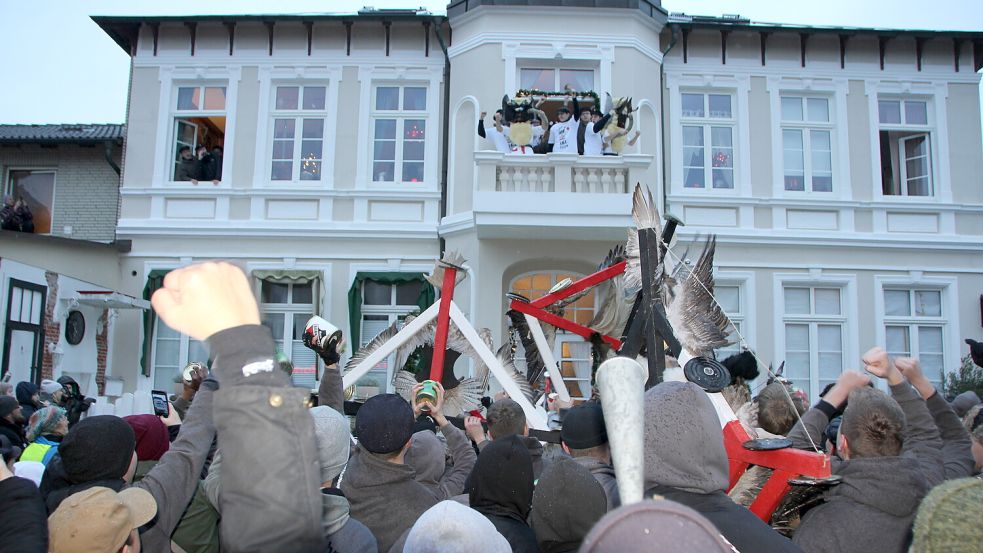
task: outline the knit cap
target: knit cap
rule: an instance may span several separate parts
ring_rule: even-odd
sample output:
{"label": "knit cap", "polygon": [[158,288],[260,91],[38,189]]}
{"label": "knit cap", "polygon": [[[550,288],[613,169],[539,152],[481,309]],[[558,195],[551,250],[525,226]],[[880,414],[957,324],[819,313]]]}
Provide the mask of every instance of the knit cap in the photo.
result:
{"label": "knit cap", "polygon": [[65,410],[58,407],[45,407],[34,412],[31,416],[26,428],[26,437],[29,442],[34,442],[39,437],[46,434],[51,434],[58,425],[59,421],[66,416]]}
{"label": "knit cap", "polygon": [[5,417],[15,411],[19,406],[17,399],[12,396],[0,396],[0,417]]}
{"label": "knit cap", "polygon": [[414,424],[413,412],[409,403],[400,396],[393,394],[379,394],[368,399],[358,411],[355,427],[359,442],[366,450],[372,453],[384,454],[396,452],[402,448],[412,436]]}
{"label": "knit cap", "polygon": [[62,385],[55,381],[50,379],[44,379],[41,383],[41,391],[46,394],[52,395],[58,391],[63,389]]}
{"label": "knit cap", "polygon": [[970,390],[962,393],[956,396],[951,403],[951,406],[959,417],[964,417],[972,407],[981,403],[981,399],[974,391]]}
{"label": "knit cap", "polygon": [[169,450],[170,440],[169,432],[166,425],[156,415],[142,414],[123,417],[124,421],[133,429],[136,441],[135,449],[139,461],[159,461],[164,454]]}
{"label": "knit cap", "polygon": [[351,448],[351,436],[348,419],[331,407],[325,406],[318,406],[310,409],[310,413],[313,419],[321,470],[321,482],[329,482],[340,474],[348,461]]}
{"label": "knit cap", "polygon": [[583,542],[580,553],[674,553],[678,551],[696,551],[708,553],[736,551],[710,522],[696,511],[673,501],[661,500],[646,500],[635,504],[620,507],[606,514],[591,530]]}
{"label": "knit cap", "polygon": [[88,416],[75,425],[61,442],[59,452],[65,472],[71,483],[81,483],[97,480],[122,478],[129,467],[135,448],[135,437],[132,428],[121,418],[111,415]]}
{"label": "knit cap", "polygon": [[561,431],[561,438],[564,444],[573,449],[587,449],[608,443],[608,437],[603,416],[603,412],[600,404],[596,402],[585,402],[568,410],[563,419],[563,425]]}
{"label": "knit cap", "polygon": [[983,480],[976,478],[964,478],[946,482],[934,488],[925,498],[919,507],[914,526],[914,538],[910,553],[977,553],[983,541],[983,501]]}
{"label": "knit cap", "polygon": [[498,532],[493,524],[482,514],[455,501],[446,500],[438,503],[423,513],[409,531],[403,550],[404,553],[471,553],[475,552],[492,553],[510,553],[512,549],[507,540]]}

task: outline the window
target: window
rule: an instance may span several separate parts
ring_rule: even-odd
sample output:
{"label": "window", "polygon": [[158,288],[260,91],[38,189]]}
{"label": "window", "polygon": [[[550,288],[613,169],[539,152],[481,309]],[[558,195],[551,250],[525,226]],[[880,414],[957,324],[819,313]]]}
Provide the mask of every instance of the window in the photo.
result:
{"label": "window", "polygon": [[[361,319],[359,333],[359,347],[363,347],[384,330],[394,323],[403,321],[408,314],[420,311],[419,302],[425,281],[417,280],[390,284],[366,278],[361,287],[362,302],[361,309]],[[378,364],[358,381],[359,387],[378,387],[378,393],[385,393],[393,377],[392,366],[394,356],[390,355]]]}
{"label": "window", "polygon": [[843,369],[844,351],[844,327],[846,322],[842,301],[843,289],[836,287],[816,287],[787,285],[783,288],[784,298],[785,375],[812,398],[816,397],[826,385],[835,382]]}
{"label": "window", "polygon": [[882,181],[882,194],[893,196],[934,196],[932,172],[932,147],[928,113],[928,102],[924,100],[902,99],[878,99],[880,153]]}
{"label": "window", "polygon": [[303,345],[302,339],[307,320],[315,313],[314,302],[314,283],[292,283],[269,280],[262,280],[260,287],[260,301],[261,323],[271,329],[278,354],[282,354],[290,359],[295,371],[293,384],[308,387],[313,386],[317,363],[317,358],[314,352]]}
{"label": "window", "polygon": [[372,174],[373,182],[399,182],[422,183],[425,175],[425,152],[428,117],[427,108],[427,88],[420,86],[376,86],[375,91],[373,118],[373,151]]}
{"label": "window", "polygon": [[271,181],[321,181],[324,152],[326,105],[326,85],[282,85],[275,87],[272,112],[273,138],[271,156]]}
{"label": "window", "polygon": [[572,90],[583,92],[593,90],[595,86],[593,69],[542,68],[521,68],[520,73],[520,88],[526,90],[540,90],[548,92],[562,91],[569,86]]}
{"label": "window", "polygon": [[682,146],[682,164],[684,175],[684,188],[734,189],[734,136],[735,120],[733,112],[733,98],[731,94],[708,93],[681,93]]}
{"label": "window", "polygon": [[181,370],[190,362],[194,361],[206,363],[209,358],[207,347],[204,343],[179,333],[171,328],[157,317],[154,327],[154,350],[153,355],[154,377],[154,389],[167,391],[174,389],[176,380]]}
{"label": "window", "polygon": [[832,149],[832,129],[829,99],[820,97],[781,96],[781,123],[783,147],[784,175],[784,186],[787,191],[831,192],[833,188]]}
{"label": "window", "polygon": [[716,358],[721,360],[733,355],[741,353],[742,349],[740,336],[744,331],[743,325],[744,319],[742,289],[741,285],[719,285],[714,286],[714,297],[729,318],[732,325],[729,334],[729,338],[733,343],[729,346],[716,350]]}
{"label": "window", "polygon": [[937,386],[941,386],[942,375],[944,367],[944,345],[946,321],[943,316],[943,292],[939,289],[905,288],[885,288],[883,292],[884,306],[884,317],[886,348],[891,357],[904,356],[917,357],[921,363],[925,376]]}
{"label": "window", "polygon": [[[205,146],[209,152],[224,147],[226,123],[226,87],[218,85],[179,85],[176,89],[176,100],[173,106],[173,132],[171,181],[199,180],[202,172],[196,159],[196,151],[199,146]],[[214,159],[217,166],[217,176],[221,175],[222,158],[220,154]]]}
{"label": "window", "polygon": [[9,175],[9,184],[7,188],[7,194],[13,196],[15,200],[24,200],[33,217],[33,233],[44,234],[52,233],[52,223],[54,208],[55,170],[10,170]]}

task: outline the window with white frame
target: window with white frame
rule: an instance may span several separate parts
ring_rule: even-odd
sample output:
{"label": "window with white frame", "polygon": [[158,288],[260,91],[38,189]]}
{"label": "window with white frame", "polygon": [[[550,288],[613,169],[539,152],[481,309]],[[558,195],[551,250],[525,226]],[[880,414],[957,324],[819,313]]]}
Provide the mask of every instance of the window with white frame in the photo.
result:
{"label": "window with white frame", "polygon": [[784,176],[784,187],[787,191],[831,192],[833,188],[832,124],[829,98],[820,97],[781,95],[781,123],[783,150]]}
{"label": "window with white frame", "polygon": [[[172,164],[170,175],[171,181],[191,181],[221,175],[221,165],[224,161],[221,152],[225,142],[226,116],[226,87],[222,84],[180,84],[175,87],[174,102],[172,106],[172,129],[173,135],[171,147]],[[197,153],[199,146],[205,146],[211,158],[201,158]]]}
{"label": "window with white frame", "polygon": [[714,289],[714,297],[729,318],[731,325],[728,338],[732,341],[731,345],[716,350],[716,357],[721,360],[733,355],[741,353],[742,349],[740,338],[744,331],[744,311],[742,307],[744,302],[742,286],[738,284],[715,284]]}
{"label": "window with white frame", "polygon": [[[367,278],[362,284],[361,292],[362,296],[361,319],[359,332],[360,342],[359,347],[363,347],[370,342],[381,332],[395,323],[401,323],[409,314],[420,311],[418,303],[424,282],[419,280],[388,284]],[[393,355],[390,355],[365,374],[357,383],[359,387],[356,391],[361,398],[376,393],[386,393],[393,376]],[[366,393],[365,389],[378,388],[373,392]]]}
{"label": "window with white frame", "polygon": [[575,91],[583,92],[595,89],[595,74],[594,69],[571,68],[543,68],[529,67],[520,69],[519,80],[521,90],[563,91],[568,87]]}
{"label": "window with white frame", "polygon": [[196,362],[207,363],[209,356],[205,343],[191,338],[172,329],[158,317],[154,326],[154,349],[153,353],[154,381],[154,389],[168,391],[175,388],[175,382],[181,370],[190,362]]}
{"label": "window with white frame", "polygon": [[[51,169],[37,170],[13,170],[8,171],[8,182],[4,195],[12,196],[14,200],[23,202],[31,212],[33,227],[32,233],[47,234],[52,232],[52,226],[54,206],[56,171]],[[29,228],[22,228],[26,232]]]}
{"label": "window with white frame", "polygon": [[944,317],[943,306],[943,290],[927,288],[885,287],[883,291],[884,307],[884,321],[886,348],[890,356],[915,357],[919,359],[925,376],[937,386],[941,386],[942,376],[944,369],[944,345],[947,321]]}
{"label": "window with white frame", "polygon": [[903,98],[878,98],[880,158],[882,180],[882,193],[886,196],[934,196],[932,153],[932,130],[929,117],[929,102],[923,99]]}
{"label": "window with white frame", "polygon": [[788,283],[783,286],[785,374],[796,386],[804,390],[810,398],[817,397],[825,386],[836,381],[843,369],[846,318],[844,314],[843,288],[830,286],[812,286]]}
{"label": "window with white frame", "polygon": [[733,95],[725,92],[681,92],[682,153],[683,187],[694,189],[716,189],[731,190],[735,188],[735,176],[734,167],[735,155],[734,138],[736,123],[733,106]]}
{"label": "window with white frame", "polygon": [[318,181],[322,179],[327,111],[326,100],[326,84],[282,84],[274,87],[273,102],[271,114],[272,135],[270,177],[272,181]]}
{"label": "window with white frame", "polygon": [[317,359],[315,353],[303,345],[302,339],[307,320],[314,314],[315,283],[293,283],[262,280],[260,284],[260,303],[261,323],[270,329],[278,352],[290,360],[298,375],[312,375],[312,368],[316,370]]}
{"label": "window with white frame", "polygon": [[427,105],[427,86],[414,86],[376,85],[374,89],[373,109],[372,114],[373,139],[372,178],[373,182],[423,183],[425,174],[425,155],[428,120]]}

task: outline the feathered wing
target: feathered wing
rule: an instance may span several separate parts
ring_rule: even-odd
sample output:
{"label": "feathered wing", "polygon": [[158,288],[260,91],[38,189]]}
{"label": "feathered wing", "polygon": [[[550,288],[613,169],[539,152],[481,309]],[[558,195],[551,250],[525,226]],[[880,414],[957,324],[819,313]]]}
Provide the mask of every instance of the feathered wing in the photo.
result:
{"label": "feathered wing", "polygon": [[345,372],[352,370],[394,336],[398,333],[397,323],[395,323],[382,331],[364,346],[354,353],[345,366]]}
{"label": "feathered wing", "polygon": [[[619,338],[623,335],[638,290],[627,290],[627,274],[622,273],[597,285],[597,300],[598,309],[591,321],[586,325],[602,334]],[[598,269],[599,271],[625,260],[625,247],[618,245],[610,251]]]}
{"label": "feathered wing", "polygon": [[[641,269],[641,256],[638,232],[644,229],[654,229],[658,244],[662,243],[662,227],[661,218],[650,190],[637,183],[633,195],[632,217],[636,228],[629,229],[625,252],[627,263],[625,274],[626,278],[626,288],[630,290],[640,290],[642,286]],[[654,276],[660,286],[664,286],[664,278],[665,272],[664,263],[660,263]]]}
{"label": "feathered wing", "polygon": [[395,372],[393,382],[394,392],[399,395],[412,404],[413,400],[412,388],[417,384],[416,376],[412,372],[400,369]]}
{"label": "feathered wing", "polygon": [[529,382],[524,374],[523,374],[515,367],[513,355],[509,344],[507,342],[497,350],[496,357],[505,370],[505,372],[511,376],[513,380],[520,389],[528,401],[534,402],[535,394]]}
{"label": "feathered wing", "polygon": [[[436,287],[438,290],[442,288],[445,268],[444,264],[452,265],[458,267],[462,267],[466,260],[459,252],[453,251],[445,252],[443,257],[435,263],[434,271],[426,277],[426,280]],[[455,283],[459,283],[466,278],[466,272],[458,270],[455,279]]]}
{"label": "feathered wing", "polygon": [[713,260],[715,248],[715,237],[710,236],[698,261],[686,279],[676,285],[673,290],[674,294],[667,306],[667,317],[680,344],[694,355],[705,356],[712,356],[714,350],[731,344],[728,338],[729,319],[713,298]]}

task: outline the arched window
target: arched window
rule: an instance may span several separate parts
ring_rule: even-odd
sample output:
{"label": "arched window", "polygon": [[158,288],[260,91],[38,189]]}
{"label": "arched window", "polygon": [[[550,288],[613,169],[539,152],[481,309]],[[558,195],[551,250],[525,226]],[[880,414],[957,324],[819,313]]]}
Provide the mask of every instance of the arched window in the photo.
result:
{"label": "arched window", "polygon": [[[553,352],[568,390],[573,399],[588,399],[591,393],[590,380],[591,359],[590,354],[590,344],[577,335],[558,328]],[[534,300],[546,295],[553,286],[567,278],[576,281],[584,275],[567,271],[541,271],[522,274],[514,278],[510,284],[510,291]],[[595,294],[593,290],[583,297],[565,308],[564,318],[582,325],[587,325],[594,316],[595,306]],[[524,352],[521,344],[517,344],[516,367],[521,372],[525,372]]]}

